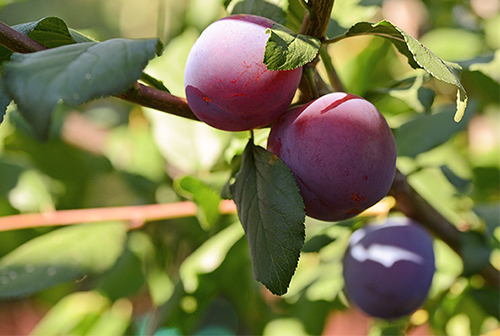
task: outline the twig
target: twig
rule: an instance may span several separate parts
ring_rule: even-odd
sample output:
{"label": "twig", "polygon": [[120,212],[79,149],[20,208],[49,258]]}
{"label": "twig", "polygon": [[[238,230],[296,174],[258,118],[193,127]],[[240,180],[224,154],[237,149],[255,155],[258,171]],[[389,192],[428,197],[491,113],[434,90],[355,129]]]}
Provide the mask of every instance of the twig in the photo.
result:
{"label": "twig", "polygon": [[326,33],[330,17],[334,2],[334,0],[312,0],[307,3],[310,9],[305,14],[302,26],[300,30],[300,34],[312,36],[317,37],[321,41],[325,40]]}
{"label": "twig", "polygon": [[[309,0],[311,1],[301,3],[305,6],[307,10],[304,16],[299,33],[305,35],[316,37],[321,41],[325,40],[326,33],[329,22],[334,0]],[[309,69],[315,67],[318,61],[318,55],[314,60],[304,66],[304,71],[302,80],[299,86],[299,90],[301,94],[299,102],[304,103],[316,98],[319,96],[318,91],[313,92],[315,84],[320,78],[319,74],[315,71],[314,75],[315,79],[311,80],[310,72]]]}
{"label": "twig", "polygon": [[[408,181],[405,175],[398,170],[389,193],[392,196],[396,199],[396,209],[402,212],[408,217],[412,218],[419,222],[436,235],[462,257],[461,252],[462,239],[461,238],[463,233],[461,232],[409,185]],[[489,264],[481,274],[487,283],[491,286],[498,288],[500,287],[500,273],[493,265]]]}
{"label": "twig", "polygon": [[137,86],[117,96],[118,98],[147,107],[193,120],[199,120],[188,106],[186,99],[170,94],[170,93],[137,83]]}
{"label": "twig", "polygon": [[[66,210],[62,210],[43,213],[37,213],[23,214],[0,217],[0,232],[5,231],[38,227],[70,225],[84,223],[107,221],[117,221],[122,220],[131,222],[131,229],[136,229],[144,225],[144,223],[151,221],[159,220],[180,218],[194,216],[197,214],[198,209],[195,202],[185,201],[183,202],[133,206],[99,208]],[[236,213],[236,207],[233,201],[227,200],[222,200],[219,205],[219,210],[221,214],[231,214]]]}
{"label": "twig", "polygon": [[0,44],[4,46],[10,50],[21,53],[29,53],[43,50],[48,49],[46,46],[40,43],[21,33],[2,22],[0,22]]}
{"label": "twig", "polygon": [[[172,95],[166,91],[160,90],[137,83],[132,88],[116,97],[147,107],[153,108],[164,112],[194,120],[199,120],[191,110],[188,105],[186,99]],[[12,51],[20,53],[28,53],[46,50],[45,46],[16,30],[1,22],[0,23],[0,44]]]}

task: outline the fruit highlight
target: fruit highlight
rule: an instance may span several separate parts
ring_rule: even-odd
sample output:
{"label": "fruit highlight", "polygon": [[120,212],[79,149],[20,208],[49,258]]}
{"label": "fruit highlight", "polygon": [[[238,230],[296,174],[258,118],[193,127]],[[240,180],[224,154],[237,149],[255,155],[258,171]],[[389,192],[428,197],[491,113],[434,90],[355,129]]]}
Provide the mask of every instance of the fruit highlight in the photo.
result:
{"label": "fruit highlight", "polygon": [[213,23],[204,30],[190,51],[186,64],[185,77],[185,88],[188,104],[196,116],[202,121],[218,129],[229,131],[244,131],[268,125],[282,115],[291,103],[301,78],[302,68],[285,71],[274,71],[268,70],[263,62],[265,47],[269,34],[265,31],[273,26],[274,21],[258,16],[241,14],[229,16]]}
{"label": "fruit highlight", "polygon": [[346,294],[353,303],[370,316],[392,320],[410,314],[421,306],[427,297],[435,269],[435,263],[432,240],[430,236],[418,222],[405,217],[392,217],[383,222],[374,223],[356,231],[351,235],[348,248],[343,259],[343,272]]}

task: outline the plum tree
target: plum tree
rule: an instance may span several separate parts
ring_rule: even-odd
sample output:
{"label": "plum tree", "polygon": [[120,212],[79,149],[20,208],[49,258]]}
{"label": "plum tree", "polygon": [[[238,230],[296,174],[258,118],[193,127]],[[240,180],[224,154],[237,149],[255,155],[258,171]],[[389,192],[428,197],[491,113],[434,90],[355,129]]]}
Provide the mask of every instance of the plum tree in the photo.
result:
{"label": "plum tree", "polygon": [[193,46],[186,61],[185,76],[185,85],[186,97],[190,108],[199,119],[216,128],[229,131],[243,131],[270,124],[285,112],[292,100],[301,78],[302,68],[285,71],[272,71],[267,69],[263,61],[266,42],[269,36],[265,31],[273,25],[273,20],[257,16],[240,14],[229,16],[214,22],[204,30]]}
{"label": "plum tree", "polygon": [[345,282],[345,290],[349,298],[363,311],[371,316],[387,319],[394,319],[409,314],[421,306],[427,297],[435,269],[433,246],[431,237],[417,221],[404,217],[393,217],[381,222],[373,223],[378,225],[368,225],[356,231],[351,235],[348,247],[343,259],[343,274]]}
{"label": "plum tree", "polygon": [[385,119],[373,104],[355,95],[338,92],[325,95],[305,105],[292,109],[280,118],[272,125],[268,143],[268,150],[280,157],[293,173],[304,201],[306,214],[316,219],[333,221],[346,219],[354,216],[377,202],[387,194],[395,175],[396,149],[393,135]]}

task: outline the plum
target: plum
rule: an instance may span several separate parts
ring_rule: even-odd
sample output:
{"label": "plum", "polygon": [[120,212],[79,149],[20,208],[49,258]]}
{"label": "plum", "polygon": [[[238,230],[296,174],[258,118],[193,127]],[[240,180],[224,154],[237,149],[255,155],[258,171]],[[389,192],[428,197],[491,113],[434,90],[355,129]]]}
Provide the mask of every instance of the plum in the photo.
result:
{"label": "plum", "polygon": [[395,174],[396,150],[394,137],[385,119],[373,104],[362,98],[351,94],[337,92],[325,95],[305,105],[291,109],[272,125],[267,147],[269,151],[277,155],[289,167],[295,178],[305,205],[305,211],[308,216],[321,220],[336,221],[353,217],[374,204],[384,197],[390,188]]}
{"label": "plum", "polygon": [[228,131],[242,131],[268,125],[284,113],[290,105],[299,84],[302,73],[302,68],[284,71],[274,71],[268,70],[263,62],[265,47],[269,35],[265,31],[275,23],[269,19],[253,15],[240,14],[229,16],[214,22],[204,30],[193,46],[186,61],[185,76],[185,90],[188,104],[198,118],[213,127]]}
{"label": "plum", "polygon": [[348,247],[343,259],[343,272],[346,294],[353,303],[370,316],[391,320],[410,314],[424,303],[427,297],[435,270],[435,263],[432,239],[425,229],[417,221],[404,217],[393,217],[364,227],[356,231],[351,235]]}

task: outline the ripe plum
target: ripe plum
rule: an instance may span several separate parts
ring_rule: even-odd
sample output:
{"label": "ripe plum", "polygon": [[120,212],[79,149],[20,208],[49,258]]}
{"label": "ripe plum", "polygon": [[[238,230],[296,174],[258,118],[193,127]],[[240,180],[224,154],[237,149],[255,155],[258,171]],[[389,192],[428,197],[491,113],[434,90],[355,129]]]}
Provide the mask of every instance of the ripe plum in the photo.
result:
{"label": "ripe plum", "polygon": [[186,63],[185,74],[185,88],[188,104],[194,113],[199,119],[216,128],[229,131],[244,131],[270,124],[285,112],[292,100],[301,78],[302,68],[285,71],[269,71],[263,61],[266,42],[269,36],[265,31],[275,23],[269,19],[252,15],[241,14],[226,17],[213,23],[204,30],[191,49]]}
{"label": "ripe plum", "polygon": [[435,269],[435,264],[432,240],[429,234],[417,221],[404,217],[392,217],[383,222],[374,223],[379,225],[368,225],[356,231],[351,235],[348,248],[343,258],[343,274],[345,282],[345,290],[349,298],[363,311],[371,316],[387,319],[394,319],[411,313],[423,304],[427,297]]}
{"label": "ripe plum", "polygon": [[335,221],[353,217],[382,199],[387,193],[392,183],[395,174],[396,150],[394,137],[385,119],[375,106],[363,98],[351,94],[336,92],[321,97],[305,105],[292,109],[282,116],[272,125],[268,143],[268,150],[280,157],[293,173],[304,201],[306,214],[311,217],[322,220]]}

